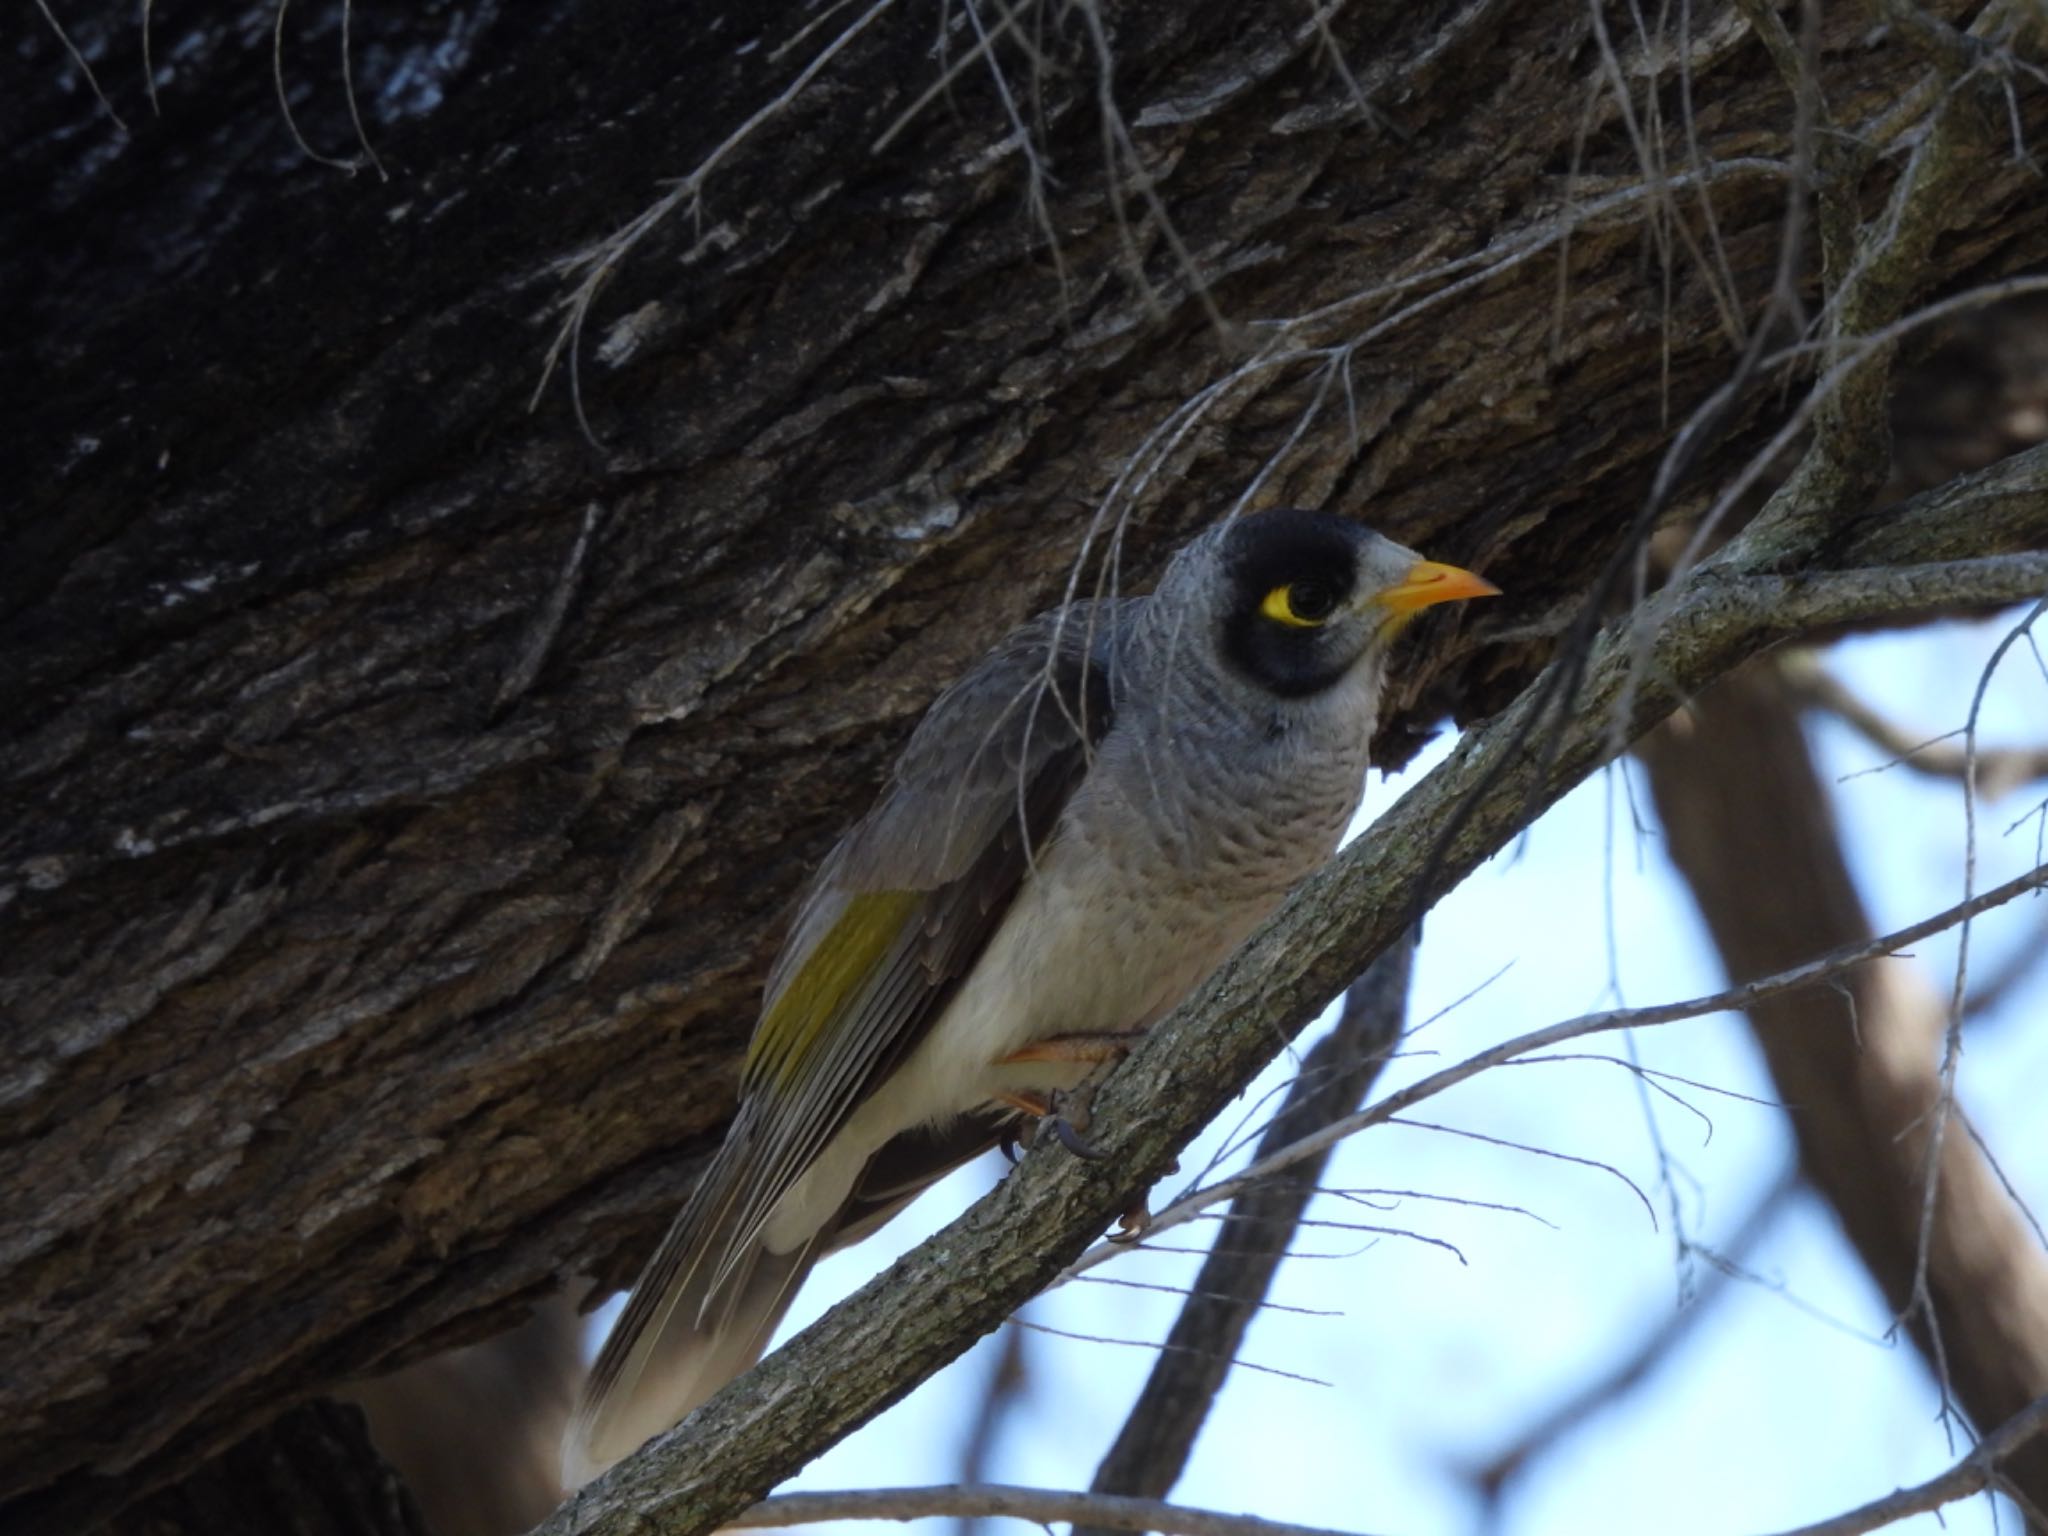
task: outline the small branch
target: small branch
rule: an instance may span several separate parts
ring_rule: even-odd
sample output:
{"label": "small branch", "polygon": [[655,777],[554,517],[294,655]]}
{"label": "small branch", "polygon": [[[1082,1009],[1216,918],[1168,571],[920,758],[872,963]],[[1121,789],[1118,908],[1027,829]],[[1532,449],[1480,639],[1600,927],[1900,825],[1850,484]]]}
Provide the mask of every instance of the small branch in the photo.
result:
{"label": "small branch", "polygon": [[[1663,1024],[1720,1012],[1746,1011],[1763,1000],[1833,979],[1856,966],[1896,952],[2031,891],[2048,888],[2048,865],[2039,866],[1996,888],[1883,937],[1839,948],[1805,964],[1689,1001],[1585,1014],[1508,1040],[1428,1076],[1251,1164],[1242,1172],[1183,1198],[1155,1216],[1149,1231],[1158,1233],[1186,1223],[1211,1207],[1373,1125],[1390,1121],[1406,1108],[1491,1069],[1557,1045],[1596,1034]],[[1072,1278],[1124,1250],[1126,1245],[1107,1244],[1090,1249],[1062,1278]]]}
{"label": "small branch", "polygon": [[2048,1429],[2048,1396],[2034,1401],[1945,1472],[1917,1486],[1901,1490],[1830,1519],[1783,1532],[1778,1536],[1861,1536],[1916,1514],[1926,1513],[1992,1488],[2004,1491],[1998,1469],[2003,1461]]}
{"label": "small branch", "polygon": [[581,577],[599,514],[597,502],[586,504],[577,532],[561,568],[533,622],[513,664],[501,682],[492,705],[494,715],[500,715],[533,685],[557,638]]}
{"label": "small branch", "polygon": [[1176,1506],[1152,1499],[1002,1485],[901,1488],[790,1494],[770,1498],[725,1523],[730,1528],[777,1528],[808,1523],[847,1520],[910,1520],[937,1516],[1008,1517],[1039,1523],[1071,1522],[1119,1532],[1157,1532],[1161,1536],[1347,1536],[1334,1530]]}
{"label": "small branch", "polygon": [[[1325,1158],[1311,1158],[1289,1169],[1287,1176],[1244,1190],[1234,1203],[1125,1425],[1095,1473],[1094,1493],[1162,1497],[1180,1477],[1193,1445],[1322,1177]],[[1384,953],[1348,991],[1340,1020],[1310,1053],[1260,1142],[1259,1159],[1355,1109],[1381,1070],[1403,1027],[1414,946],[1413,932]],[[1090,1528],[1076,1527],[1075,1536],[1091,1536]]]}
{"label": "small branch", "polygon": [[[1926,776],[1962,780],[1968,766],[1966,750],[1954,739],[1960,731],[1929,738],[1916,736],[1875,709],[1805,652],[1786,656],[1780,667],[1791,691],[1800,704],[1832,714],[1888,757],[1882,767],[1904,766]],[[2048,747],[1979,749],[1974,769],[1978,790],[1986,799],[1997,799],[2016,788],[2048,776]]]}

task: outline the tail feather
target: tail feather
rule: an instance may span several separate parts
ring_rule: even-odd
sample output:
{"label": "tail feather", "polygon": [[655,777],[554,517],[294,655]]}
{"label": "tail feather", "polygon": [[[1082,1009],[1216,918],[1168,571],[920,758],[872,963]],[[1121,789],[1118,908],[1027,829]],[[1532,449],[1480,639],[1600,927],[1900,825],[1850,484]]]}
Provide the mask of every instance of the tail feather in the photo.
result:
{"label": "tail feather", "polygon": [[896,1138],[871,1160],[844,1204],[803,1247],[784,1253],[770,1252],[742,1222],[733,1190],[746,1163],[741,1141],[728,1141],[648,1265],[591,1370],[563,1440],[563,1487],[574,1490],[670,1427],[757,1361],[811,1266],[826,1254],[868,1236],[935,1180],[994,1144],[1010,1114],[985,1112],[960,1117],[943,1129],[915,1131]]}
{"label": "tail feather", "polygon": [[784,1255],[756,1247],[712,1297],[707,1290],[719,1266],[693,1263],[674,1288],[648,1286],[656,1265],[635,1292],[634,1301],[659,1296],[654,1315],[635,1320],[628,1309],[607,1340],[564,1436],[562,1474],[564,1488],[576,1489],[656,1435],[667,1430],[758,1360],[817,1255],[815,1243]]}

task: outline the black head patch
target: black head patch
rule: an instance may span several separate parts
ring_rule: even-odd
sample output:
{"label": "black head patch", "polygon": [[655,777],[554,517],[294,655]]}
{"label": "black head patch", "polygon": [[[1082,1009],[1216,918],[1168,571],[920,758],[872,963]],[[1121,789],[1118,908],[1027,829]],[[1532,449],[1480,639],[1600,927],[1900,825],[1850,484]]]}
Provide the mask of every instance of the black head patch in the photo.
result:
{"label": "black head patch", "polygon": [[1246,516],[1232,523],[1223,538],[1222,563],[1227,592],[1221,650],[1230,664],[1254,682],[1283,697],[1301,697],[1322,691],[1344,678],[1361,650],[1355,626],[1281,622],[1266,611],[1272,595],[1293,588],[1296,609],[1317,620],[1351,602],[1360,577],[1360,553],[1367,536],[1361,526],[1324,512],[1284,508]]}

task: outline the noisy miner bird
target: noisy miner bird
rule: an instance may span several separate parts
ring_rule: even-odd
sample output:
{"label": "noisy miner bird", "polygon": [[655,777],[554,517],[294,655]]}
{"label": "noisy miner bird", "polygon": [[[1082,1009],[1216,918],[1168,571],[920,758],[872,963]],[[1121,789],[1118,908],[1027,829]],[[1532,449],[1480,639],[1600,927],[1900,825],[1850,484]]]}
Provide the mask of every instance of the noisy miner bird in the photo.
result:
{"label": "noisy miner bird", "polygon": [[731,1130],[649,1265],[599,1356],[565,1438],[564,1482],[573,1488],[673,1424],[755,1361],[814,1261],[873,1232],[931,1183],[1055,1103],[1185,997],[1335,846],[1359,803],[1391,640],[1423,607],[1497,592],[1474,573],[1429,561],[1359,525],[1318,511],[1278,510],[1228,520],[1179,551],[1150,597],[1075,603],[1025,623],[936,701],[911,738],[879,803],[839,841],[816,875],[769,976]]}

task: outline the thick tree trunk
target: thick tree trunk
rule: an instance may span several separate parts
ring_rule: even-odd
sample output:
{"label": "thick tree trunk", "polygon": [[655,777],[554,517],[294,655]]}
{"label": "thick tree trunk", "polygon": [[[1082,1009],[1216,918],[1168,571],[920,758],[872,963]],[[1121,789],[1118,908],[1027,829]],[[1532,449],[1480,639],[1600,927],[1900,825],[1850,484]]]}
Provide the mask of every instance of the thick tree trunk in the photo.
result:
{"label": "thick tree trunk", "polygon": [[[0,1524],[74,1524],[183,1474],[292,1403],[356,1374],[502,1328],[572,1272],[627,1279],[719,1128],[781,906],[930,694],[1006,624],[1055,596],[1097,507],[1132,517],[1123,580],[1240,493],[1360,513],[1443,556],[1484,561],[1516,595],[1489,623],[1511,626],[1578,592],[1638,506],[1669,426],[1729,370],[1714,286],[1752,314],[1769,290],[1785,196],[1792,99],[1732,12],[1696,4],[1690,47],[1617,29],[1623,114],[1583,0],[1344,7],[1332,17],[1206,1],[1033,9],[982,58],[972,29],[1018,13],[970,6],[758,4],[730,23],[629,0],[578,5],[354,7],[349,59],[386,180],[317,166],[293,148],[259,43],[277,20],[296,125],[323,150],[349,144],[339,6],[146,7],[161,118],[141,99],[142,35],[131,6],[65,21],[133,133],[112,127],[47,29],[13,50],[0,100],[0,281],[16,316],[1,382],[16,453],[0,582],[0,1359]],[[1951,284],[2048,257],[2048,207],[2002,154],[1961,167],[1938,263]],[[1819,61],[1828,109],[1881,145],[1924,65],[1843,16]],[[1433,646],[1383,744],[1394,755],[1429,714],[1501,699],[1541,646]],[[577,273],[557,265],[665,197],[678,176],[695,190],[612,261],[581,341],[527,410]],[[1665,204],[1645,188],[1631,125],[1647,104],[1676,124],[1684,53],[1701,163],[1670,127]],[[1709,191],[1723,258],[1694,264],[1673,217],[1703,230]]]}

